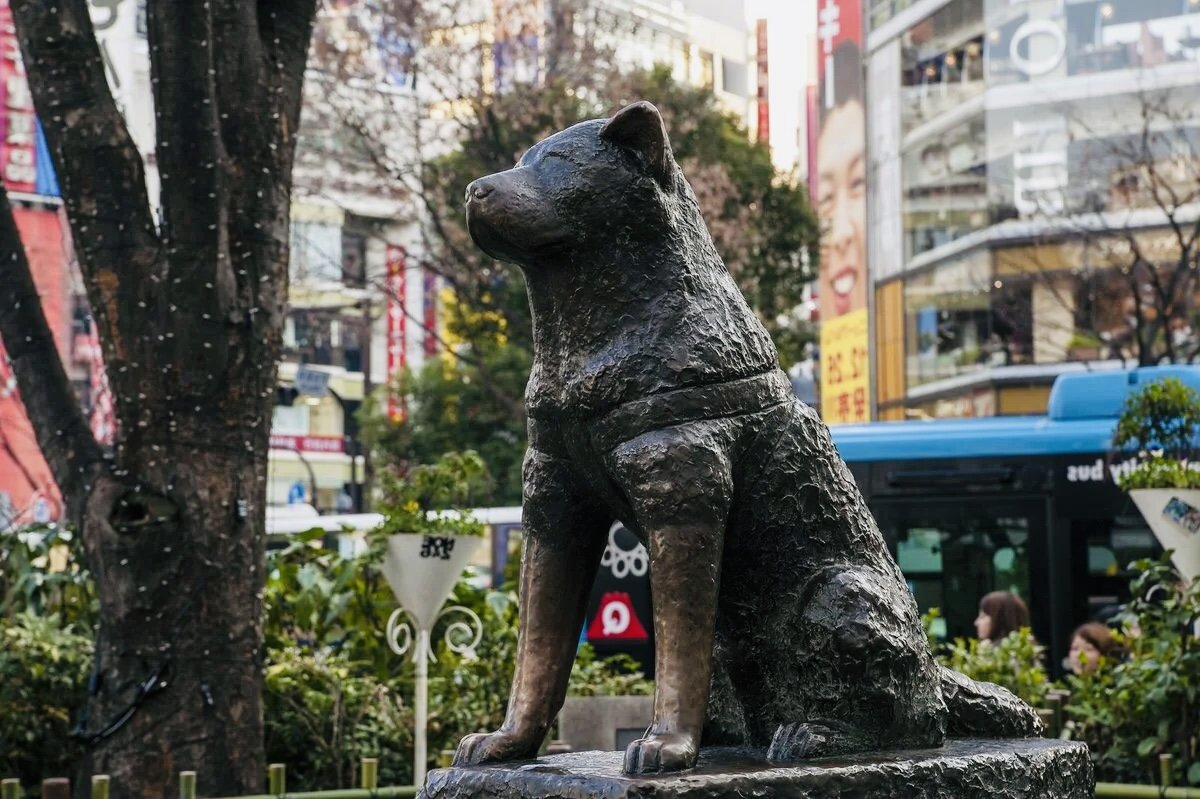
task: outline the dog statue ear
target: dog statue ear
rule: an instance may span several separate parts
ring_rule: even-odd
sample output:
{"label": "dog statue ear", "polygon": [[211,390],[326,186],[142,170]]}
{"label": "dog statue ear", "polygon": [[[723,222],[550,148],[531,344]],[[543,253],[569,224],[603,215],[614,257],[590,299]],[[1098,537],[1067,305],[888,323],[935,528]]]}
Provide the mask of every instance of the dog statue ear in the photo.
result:
{"label": "dog statue ear", "polygon": [[672,188],[674,184],[674,161],[664,123],[658,110],[652,103],[643,100],[626,106],[605,123],[600,132],[600,137],[634,152],[640,157],[650,173],[664,190]]}

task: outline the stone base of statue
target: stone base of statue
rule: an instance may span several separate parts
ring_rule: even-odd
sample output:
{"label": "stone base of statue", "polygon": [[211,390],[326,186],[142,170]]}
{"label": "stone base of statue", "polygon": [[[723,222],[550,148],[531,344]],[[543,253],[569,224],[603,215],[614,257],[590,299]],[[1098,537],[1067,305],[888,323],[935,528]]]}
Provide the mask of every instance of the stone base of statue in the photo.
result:
{"label": "stone base of statue", "polygon": [[533,761],[470,767],[454,767],[431,772],[420,796],[429,799],[644,799],[768,799],[804,799],[920,797],[924,799],[1093,799],[1094,777],[1085,745],[1045,739],[1001,740],[957,739],[937,749],[880,752],[814,761],[802,765],[776,766],[765,762],[762,751],[720,748],[704,749],[697,767],[682,773],[632,778],[621,773],[622,752],[580,752],[543,757]]}

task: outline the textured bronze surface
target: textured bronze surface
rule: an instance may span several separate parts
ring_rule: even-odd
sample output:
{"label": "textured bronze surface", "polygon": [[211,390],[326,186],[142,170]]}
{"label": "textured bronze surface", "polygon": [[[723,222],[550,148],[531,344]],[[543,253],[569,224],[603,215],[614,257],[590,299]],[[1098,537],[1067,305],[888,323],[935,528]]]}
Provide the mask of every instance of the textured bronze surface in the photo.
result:
{"label": "textured bronze surface", "polygon": [[768,335],[745,302],[713,246],[692,191],[673,158],[661,117],[651,104],[641,101],[608,119],[580,123],[533,146],[514,169],[479,179],[467,187],[467,220],[473,239],[487,252],[524,269],[534,323],[535,359],[527,390],[530,444],[524,467],[524,553],[520,589],[521,626],[515,677],[506,719],[500,731],[466,737],[457,751],[457,765],[526,758],[537,751],[563,700],[588,596],[610,525],[617,518],[645,542],[650,554],[656,653],[655,713],[645,737],[629,746],[623,763],[631,775],[693,766],[701,743],[761,746],[776,763],[885,748],[940,745],[945,735],[1023,736],[1041,729],[1036,715],[1008,692],[944,672],[931,658],[914,600],[827,429],[815,412],[795,399]]}
{"label": "textured bronze surface", "polygon": [[765,761],[762,750],[704,749],[696,768],[682,773],[648,777],[631,777],[623,774],[621,755],[616,752],[585,752],[541,758],[535,761],[491,766],[456,767],[431,772],[422,796],[426,799],[704,799],[846,799],[895,799],[902,796],[929,799],[1092,799],[1094,782],[1087,750],[1082,744],[1040,739],[1011,741],[951,740],[942,748],[857,755],[790,766],[775,766]]}

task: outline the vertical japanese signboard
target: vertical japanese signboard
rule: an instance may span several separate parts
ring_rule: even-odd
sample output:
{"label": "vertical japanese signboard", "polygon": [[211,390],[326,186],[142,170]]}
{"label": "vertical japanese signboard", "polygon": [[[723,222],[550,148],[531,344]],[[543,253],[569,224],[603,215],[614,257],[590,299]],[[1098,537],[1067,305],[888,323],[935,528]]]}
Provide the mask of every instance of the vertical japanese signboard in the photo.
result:
{"label": "vertical japanese signboard", "polygon": [[756,23],[756,55],[757,77],[757,142],[770,142],[769,87],[767,19],[758,19]]}
{"label": "vertical japanese signboard", "polygon": [[819,131],[816,144],[816,202],[822,227],[819,293],[821,327],[821,410],[827,424],[869,421],[869,326],[867,314],[868,271],[866,225],[866,133],[861,51],[862,33],[860,0],[818,0],[818,91]]}
{"label": "vertical japanese signboard", "polygon": [[387,411],[390,420],[401,421],[404,417],[404,404],[396,382],[407,363],[407,346],[405,309],[406,297],[405,254],[402,246],[388,245],[386,258],[387,274],[386,332],[387,348],[387,357],[386,361],[388,388]]}
{"label": "vertical japanese signboard", "polygon": [[35,192],[37,179],[36,154],[37,126],[33,103],[22,60],[12,15],[8,0],[0,0],[0,168],[6,188],[11,191]]}

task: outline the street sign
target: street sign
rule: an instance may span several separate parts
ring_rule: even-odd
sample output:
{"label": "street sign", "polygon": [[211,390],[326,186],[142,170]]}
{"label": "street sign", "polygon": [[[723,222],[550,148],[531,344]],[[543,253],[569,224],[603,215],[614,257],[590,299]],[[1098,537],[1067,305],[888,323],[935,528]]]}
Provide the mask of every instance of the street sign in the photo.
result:
{"label": "street sign", "polygon": [[301,365],[298,369],[294,381],[297,391],[302,394],[313,396],[323,396],[327,393],[330,377],[328,372]]}

